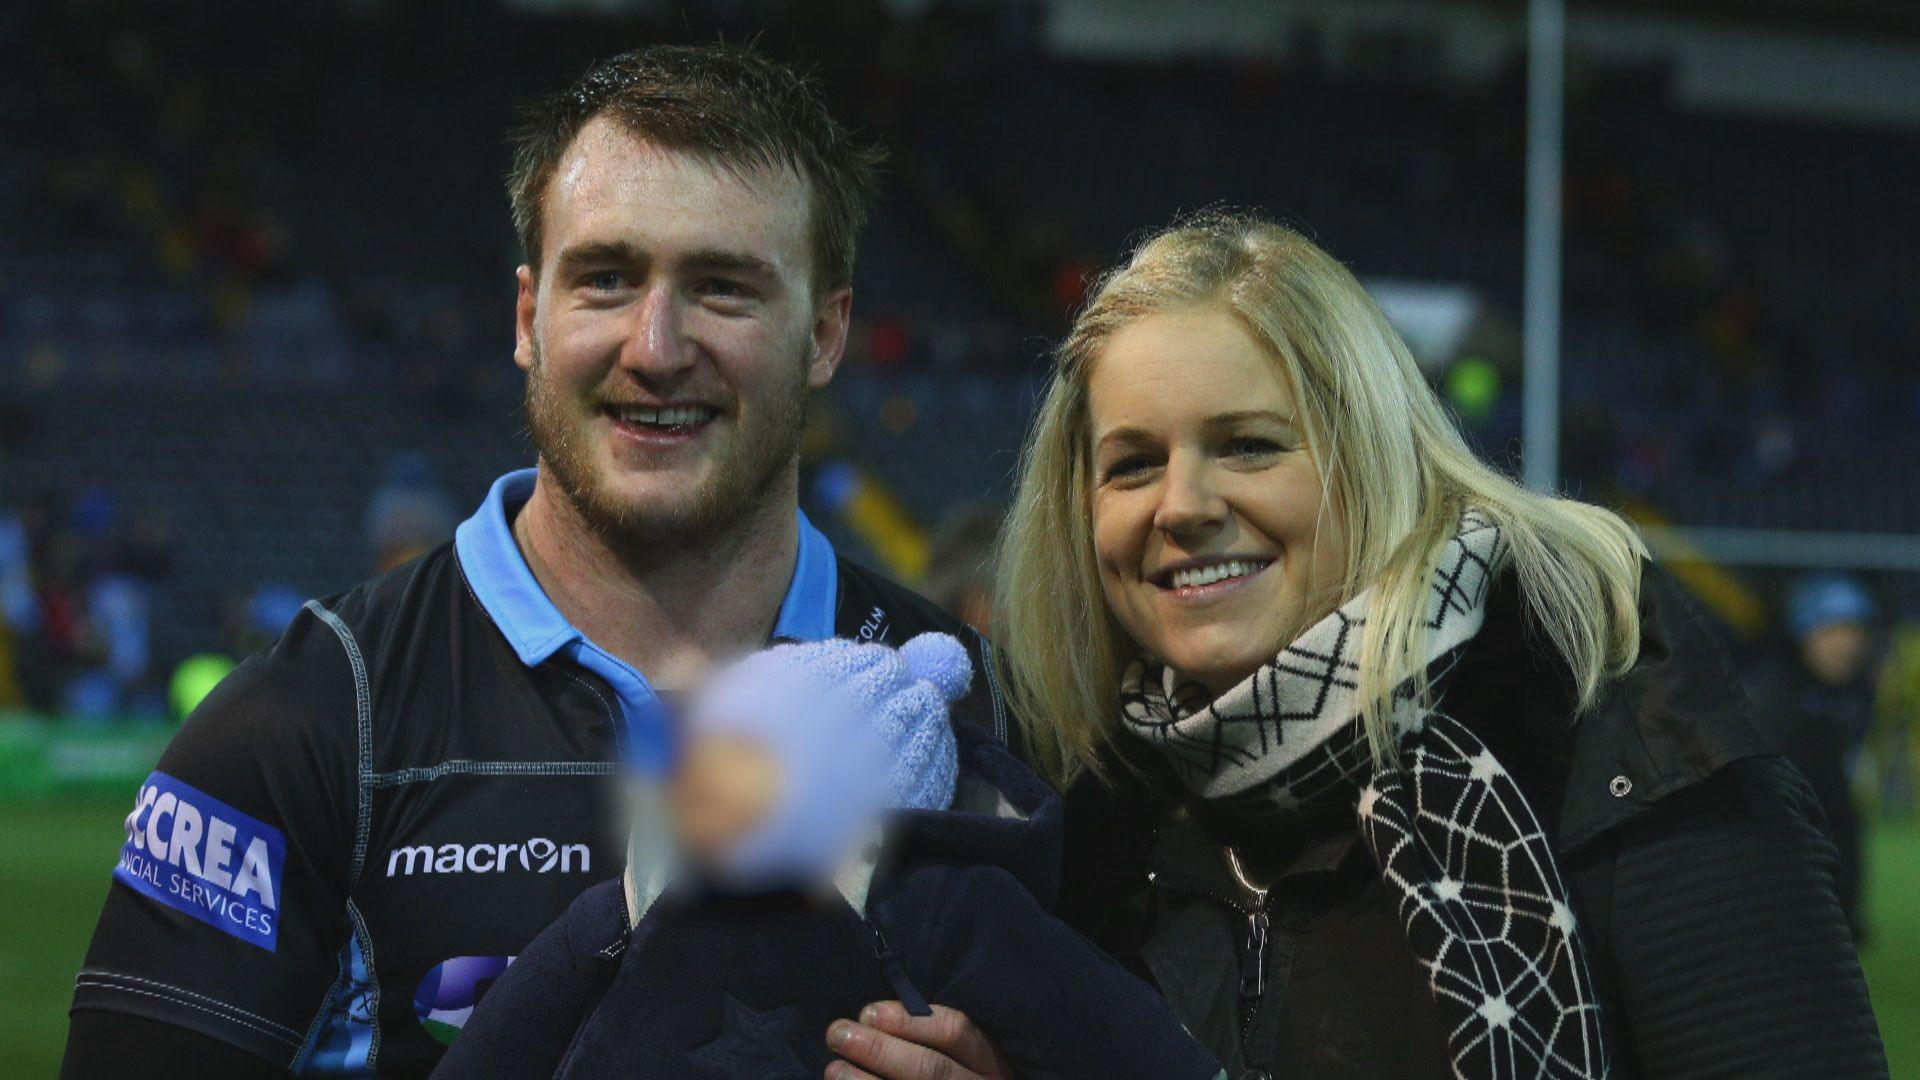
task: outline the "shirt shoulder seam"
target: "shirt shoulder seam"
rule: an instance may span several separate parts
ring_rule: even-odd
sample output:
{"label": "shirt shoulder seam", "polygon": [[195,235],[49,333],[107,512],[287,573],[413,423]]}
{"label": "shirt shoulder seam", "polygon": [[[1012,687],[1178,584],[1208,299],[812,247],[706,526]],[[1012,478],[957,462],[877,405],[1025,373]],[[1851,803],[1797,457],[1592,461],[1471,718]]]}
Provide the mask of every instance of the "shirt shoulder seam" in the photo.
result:
{"label": "shirt shoulder seam", "polygon": [[370,837],[372,798],[372,709],[369,678],[364,656],[350,627],[338,615],[324,607],[318,600],[311,600],[304,606],[333,631],[347,655],[354,679],[357,747],[355,839],[348,880],[349,893],[357,885],[363,870]]}

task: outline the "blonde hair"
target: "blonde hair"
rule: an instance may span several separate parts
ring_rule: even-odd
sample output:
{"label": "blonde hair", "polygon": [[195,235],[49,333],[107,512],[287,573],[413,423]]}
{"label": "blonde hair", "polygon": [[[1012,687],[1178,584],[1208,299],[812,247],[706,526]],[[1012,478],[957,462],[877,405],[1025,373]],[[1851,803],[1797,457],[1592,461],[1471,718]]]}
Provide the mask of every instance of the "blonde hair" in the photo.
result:
{"label": "blonde hair", "polygon": [[1371,586],[1375,593],[1362,644],[1359,685],[1365,721],[1376,762],[1396,756],[1387,726],[1394,691],[1409,682],[1419,701],[1430,700],[1424,660],[1427,572],[1435,551],[1454,535],[1464,510],[1477,508],[1504,531],[1528,617],[1570,669],[1580,709],[1591,706],[1604,680],[1629,668],[1639,653],[1638,590],[1644,546],[1629,524],[1603,508],[1529,491],[1476,458],[1377,305],[1345,267],[1293,230],[1253,215],[1213,212],[1175,224],[1141,243],[1126,263],[1105,276],[1057,354],[1055,371],[1022,456],[1020,485],[1003,535],[994,611],[1013,705],[1022,717],[1029,758],[1058,785],[1086,770],[1103,775],[1102,750],[1117,722],[1119,682],[1135,647],[1106,605],[1095,562],[1091,521],[1089,371],[1108,339],[1122,327],[1154,313],[1218,305],[1262,342],[1297,397],[1305,434],[1326,494],[1322,512],[1340,515],[1345,570],[1335,605]]}

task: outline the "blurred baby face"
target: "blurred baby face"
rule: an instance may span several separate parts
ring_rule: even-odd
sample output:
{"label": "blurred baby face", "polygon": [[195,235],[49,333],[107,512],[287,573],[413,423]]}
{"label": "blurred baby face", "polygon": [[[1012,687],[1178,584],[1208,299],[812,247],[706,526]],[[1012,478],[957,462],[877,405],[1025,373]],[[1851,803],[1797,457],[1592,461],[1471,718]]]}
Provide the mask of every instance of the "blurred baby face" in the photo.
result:
{"label": "blurred baby face", "polygon": [[775,755],[760,742],[735,735],[713,734],[692,739],[671,789],[675,825],[683,851],[695,861],[712,861],[739,842],[773,812],[785,781]]}

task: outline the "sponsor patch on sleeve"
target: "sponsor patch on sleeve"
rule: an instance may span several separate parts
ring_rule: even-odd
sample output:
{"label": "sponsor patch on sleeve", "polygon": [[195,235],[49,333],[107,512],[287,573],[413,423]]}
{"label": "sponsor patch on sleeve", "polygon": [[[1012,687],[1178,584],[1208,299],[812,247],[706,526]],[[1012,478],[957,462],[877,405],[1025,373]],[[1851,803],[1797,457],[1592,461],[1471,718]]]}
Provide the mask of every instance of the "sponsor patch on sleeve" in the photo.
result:
{"label": "sponsor patch on sleeve", "polygon": [[158,770],[142,785],[133,810],[126,819],[126,841],[114,873],[116,879],[146,896],[270,952],[276,950],[286,843],[284,833]]}

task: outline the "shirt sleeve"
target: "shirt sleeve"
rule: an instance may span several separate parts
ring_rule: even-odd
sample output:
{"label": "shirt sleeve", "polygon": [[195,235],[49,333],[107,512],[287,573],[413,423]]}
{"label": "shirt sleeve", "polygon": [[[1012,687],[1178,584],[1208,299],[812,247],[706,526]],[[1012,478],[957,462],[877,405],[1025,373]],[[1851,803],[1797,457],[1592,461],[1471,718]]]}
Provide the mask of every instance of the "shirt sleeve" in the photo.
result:
{"label": "shirt sleeve", "polygon": [[938,916],[918,928],[914,967],[923,969],[928,1000],[964,1012],[1014,1065],[1017,1075],[1037,1079],[1091,1076],[1169,1080],[1204,1080],[1222,1075],[1221,1065],[1181,1024],[1159,994],[1058,919],[1046,913],[1015,877],[998,867],[975,865],[940,875]]}
{"label": "shirt sleeve", "polygon": [[1819,809],[1805,783],[1785,760],[1769,756],[1735,764],[1623,831],[1612,859],[1611,902],[1604,924],[1601,956],[1618,1011],[1614,1022],[1645,1075],[1663,1077],[1885,1077],[1888,1067],[1857,955],[1837,898],[1835,849],[1819,824]]}
{"label": "shirt sleeve", "polygon": [[72,1015],[60,1080],[110,1080],[128,1075],[130,1062],[139,1062],[140,1080],[206,1080],[209,1076],[229,1080],[270,1080],[287,1075],[282,1063],[270,1063],[244,1050],[186,1028],[121,1013],[87,1010]]}
{"label": "shirt sleeve", "polygon": [[351,885],[364,850],[365,810],[359,781],[369,721],[366,668],[343,623],[314,606],[302,612],[279,643],[236,668],[185,723],[134,798],[111,886],[76,986],[72,1009],[156,1021],[189,1029],[286,1067],[298,1063],[332,1002],[353,992]]}

